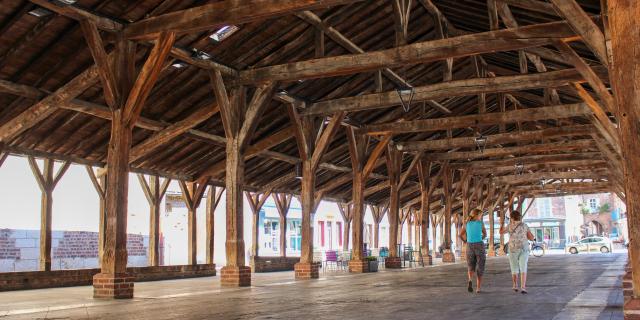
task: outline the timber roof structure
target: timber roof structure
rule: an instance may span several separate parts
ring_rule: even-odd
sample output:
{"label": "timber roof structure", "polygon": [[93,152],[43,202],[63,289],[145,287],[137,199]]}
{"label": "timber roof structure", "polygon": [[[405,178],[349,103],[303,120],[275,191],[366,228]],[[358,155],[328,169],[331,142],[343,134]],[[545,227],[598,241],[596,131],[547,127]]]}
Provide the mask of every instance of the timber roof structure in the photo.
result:
{"label": "timber roof structure", "polygon": [[[135,41],[136,68],[140,68],[155,44],[151,35],[167,30],[176,32],[176,40],[134,126],[130,159],[131,171],[223,185],[225,170],[225,130],[216,93],[217,74],[230,90],[242,89],[247,101],[264,99],[245,154],[245,188],[253,192],[270,188],[279,192],[299,193],[300,183],[295,173],[300,163],[298,120],[310,118],[319,141],[327,130],[335,130],[318,165],[316,188],[320,197],[345,202],[351,201],[352,165],[349,141],[361,140],[361,154],[369,157],[363,169],[368,171],[364,194],[366,203],[383,205],[389,200],[389,176],[401,177],[400,203],[404,208],[420,204],[420,186],[429,185],[434,199],[449,191],[508,193],[530,196],[613,191],[622,196],[620,158],[608,76],[606,48],[587,29],[600,31],[606,17],[598,0],[579,0],[580,12],[554,1],[512,0],[277,1],[273,0],[238,1],[253,5],[250,15],[242,5],[229,9],[229,1],[156,0],[80,0],[70,5],[48,0],[2,1],[0,8],[0,145],[8,152],[104,166],[108,149],[112,116],[100,71],[95,43],[103,43],[105,61],[110,61],[118,32]],[[389,163],[398,160],[400,172],[389,172]],[[198,23],[214,16],[225,24]]]}

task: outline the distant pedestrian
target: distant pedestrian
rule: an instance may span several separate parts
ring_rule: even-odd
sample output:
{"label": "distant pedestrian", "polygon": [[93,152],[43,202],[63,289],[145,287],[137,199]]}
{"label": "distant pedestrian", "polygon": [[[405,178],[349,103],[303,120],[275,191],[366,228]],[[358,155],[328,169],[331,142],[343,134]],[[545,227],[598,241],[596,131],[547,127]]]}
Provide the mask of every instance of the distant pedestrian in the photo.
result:
{"label": "distant pedestrian", "polygon": [[520,212],[515,210],[510,213],[511,221],[507,227],[502,226],[500,229],[500,234],[509,233],[508,254],[512,276],[513,291],[518,292],[518,288],[517,284],[518,280],[518,274],[520,274],[520,289],[522,294],[527,294],[526,284],[527,276],[527,267],[530,248],[528,240],[532,241],[535,239],[528,226],[522,222],[522,216]]}
{"label": "distant pedestrian", "polygon": [[481,210],[477,209],[473,209],[469,214],[468,220],[459,233],[459,236],[467,245],[466,257],[468,269],[468,292],[473,292],[472,280],[475,272],[476,276],[476,293],[480,293],[486,258],[486,253],[483,241],[487,234],[484,224],[482,220],[483,215]]}

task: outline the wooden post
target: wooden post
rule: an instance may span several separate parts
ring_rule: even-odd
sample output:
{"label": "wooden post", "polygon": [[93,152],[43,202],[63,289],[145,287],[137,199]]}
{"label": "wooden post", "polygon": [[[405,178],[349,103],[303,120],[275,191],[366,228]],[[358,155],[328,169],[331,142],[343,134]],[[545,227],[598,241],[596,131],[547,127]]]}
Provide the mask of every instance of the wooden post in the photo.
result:
{"label": "wooden post", "polygon": [[160,184],[160,178],[156,175],[150,176],[148,183],[143,174],[138,174],[138,179],[148,202],[150,209],[150,219],[149,242],[149,266],[160,266],[159,257],[160,218],[160,205],[171,179],[166,179]]}
{"label": "wooden post", "polygon": [[[99,221],[98,244],[98,254],[99,262],[101,262],[103,256],[105,241],[104,243],[106,228],[106,184],[106,175],[104,171],[100,174],[96,175],[92,166],[86,165],[85,167],[87,172],[94,187],[99,196]],[[100,170],[106,170],[104,167]]]}
{"label": "wooden post", "polygon": [[443,176],[443,186],[445,198],[445,209],[444,218],[443,225],[444,223],[443,248],[443,259],[442,257],[444,263],[451,263],[455,262],[455,254],[451,250],[451,233],[453,197],[453,190],[451,190],[451,186],[453,177],[453,173],[448,167],[448,163],[444,165],[446,169]]}
{"label": "wooden post", "polygon": [[431,220],[430,218],[432,230],[432,238],[433,246],[432,250],[434,254],[433,253],[433,257],[439,257],[440,255],[438,249],[438,242],[437,233],[438,223],[438,219],[436,215],[431,215]]}
{"label": "wooden post", "polygon": [[[225,184],[226,188],[226,240],[225,244],[227,265],[221,269],[221,286],[251,286],[251,268],[245,265],[245,247],[243,237],[243,206],[242,189],[244,181],[245,152],[256,129],[258,121],[271,98],[275,87],[275,83],[269,82],[260,85],[255,91],[248,106],[246,104],[246,89],[242,86],[235,87],[228,95],[220,70],[210,71],[210,78],[215,96],[220,108],[220,113],[226,138]],[[208,177],[204,176],[199,179],[205,179]]]}
{"label": "wooden post", "polygon": [[257,193],[245,192],[247,198],[249,202],[252,213],[252,235],[251,260],[253,264],[253,258],[260,256],[259,255],[259,217],[260,211],[262,207],[270,195],[272,191],[268,191],[264,193]]}
{"label": "wooden post", "polygon": [[[470,210],[470,206],[472,194],[470,194],[471,173],[470,169],[462,174],[462,188],[461,186],[462,211],[461,226],[465,226],[468,219],[468,215]],[[466,257],[467,246],[463,243],[460,249],[460,259],[464,261]]]}
{"label": "wooden post", "polygon": [[[94,298],[133,298],[133,277],[127,273],[127,251],[126,247],[127,239],[127,211],[129,156],[132,140],[132,130],[139,117],[146,100],[162,69],[175,39],[175,33],[171,32],[160,33],[139,74],[135,78],[135,44],[119,35],[116,41],[113,63],[97,60],[104,58],[94,57],[102,75],[114,79],[118,87],[113,89],[110,94],[114,95],[114,104],[111,108],[111,134],[109,142],[107,158],[106,215],[105,248],[101,263],[101,273],[95,275],[93,279],[94,289]],[[105,93],[110,90],[108,86],[104,86]],[[100,49],[105,50],[100,43]]]}
{"label": "wooden post", "polygon": [[420,161],[417,167],[417,170],[419,179],[421,195],[421,205],[419,217],[420,217],[422,244],[422,252],[423,260],[425,265],[431,265],[433,257],[431,255],[429,249],[429,242],[428,240],[429,236],[428,229],[429,231],[430,199],[431,193],[434,189],[430,183],[430,174],[432,166],[431,162]]}
{"label": "wooden post", "polygon": [[495,213],[494,211],[490,211],[489,213],[488,211],[489,217],[489,241],[488,239],[489,244],[487,256],[496,256],[495,247],[494,248],[495,237],[494,233],[495,233],[494,221]]}
{"label": "wooden post", "polygon": [[206,190],[206,181],[202,182],[190,182],[178,181],[182,192],[182,197],[188,209],[188,251],[188,264],[193,265],[197,265],[197,210],[203,198],[204,191]]}
{"label": "wooden post", "polygon": [[273,196],[279,215],[280,219],[280,231],[279,248],[281,257],[286,257],[286,244],[287,216],[288,212],[291,202],[293,196],[290,194],[278,193],[274,193]]}
{"label": "wooden post", "polygon": [[353,206],[349,203],[337,203],[338,207],[343,219],[344,226],[343,233],[343,251],[349,251],[351,223],[353,218]]}
{"label": "wooden post", "polygon": [[334,114],[325,126],[319,126],[321,119],[315,119],[311,117],[300,117],[296,105],[292,104],[288,106],[288,114],[294,128],[294,133],[300,157],[302,161],[301,202],[302,211],[301,232],[301,253],[300,262],[294,266],[296,279],[310,279],[319,277],[319,264],[313,261],[313,227],[312,215],[322,198],[316,196],[315,189],[316,173],[321,159],[338,129],[344,117],[344,112],[339,112]]}
{"label": "wooden post", "polygon": [[39,271],[51,271],[52,225],[52,205],[53,203],[52,194],[55,187],[66,171],[70,167],[70,162],[64,162],[54,177],[54,160],[47,158],[44,159],[43,171],[40,170],[34,157],[29,156],[28,159],[31,170],[35,177],[41,192],[41,211],[40,240]]}
{"label": "wooden post", "polygon": [[631,258],[630,263],[632,273],[633,297],[624,304],[624,319],[637,319],[640,308],[640,140],[637,133],[640,129],[640,42],[631,40],[640,38],[640,26],[637,22],[637,18],[640,14],[640,2],[632,0],[623,0],[613,1],[609,0],[607,4],[608,16],[608,28],[611,39],[611,67],[609,72],[618,110],[614,112],[619,123],[619,130],[624,168],[624,180],[630,242],[629,249]]}
{"label": "wooden post", "polygon": [[217,187],[213,185],[209,187],[209,191],[207,195],[206,223],[206,263],[212,265],[210,264],[215,264],[214,259],[214,249],[215,211],[221,199],[224,187]]}
{"label": "wooden post", "polygon": [[372,213],[374,221],[374,248],[379,248],[379,226],[382,219],[386,213],[386,212],[388,208],[387,206],[378,206],[370,205],[369,207]]}
{"label": "wooden post", "polygon": [[364,135],[356,134],[352,127],[347,127],[346,132],[352,167],[352,176],[353,174],[352,187],[353,219],[352,246],[353,248],[352,254],[352,258],[349,262],[349,271],[359,273],[369,271],[366,259],[366,252],[364,252],[364,245],[363,236],[365,207],[364,206],[364,191],[367,178],[372,172],[377,160],[386,149],[390,139],[389,135],[384,136],[376,145],[368,156],[367,151],[369,137]]}
{"label": "wooden post", "polygon": [[389,230],[389,256],[385,261],[385,268],[401,268],[401,261],[398,250],[398,235],[400,212],[400,201],[399,196],[402,165],[402,153],[398,151],[398,150],[390,144],[387,149],[386,158],[386,162],[389,179],[390,193],[388,219],[390,225]]}

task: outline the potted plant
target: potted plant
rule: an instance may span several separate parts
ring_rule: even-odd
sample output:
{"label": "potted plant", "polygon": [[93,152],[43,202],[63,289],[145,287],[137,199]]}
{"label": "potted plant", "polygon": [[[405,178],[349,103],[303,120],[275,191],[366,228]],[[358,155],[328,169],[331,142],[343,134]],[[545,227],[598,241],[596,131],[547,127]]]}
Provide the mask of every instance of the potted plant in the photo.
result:
{"label": "potted plant", "polygon": [[369,256],[365,259],[368,261],[369,272],[377,272],[378,270],[378,258],[374,256]]}

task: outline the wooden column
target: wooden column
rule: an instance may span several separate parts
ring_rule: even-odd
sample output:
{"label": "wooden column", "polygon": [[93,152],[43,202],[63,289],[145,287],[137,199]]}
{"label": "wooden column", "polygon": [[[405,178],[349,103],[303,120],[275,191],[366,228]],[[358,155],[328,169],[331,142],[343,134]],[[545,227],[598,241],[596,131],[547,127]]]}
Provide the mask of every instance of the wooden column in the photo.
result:
{"label": "wooden column", "polygon": [[438,244],[439,244],[437,236],[438,221],[438,217],[435,215],[431,215],[431,219],[432,235],[433,246],[432,251],[434,252],[433,256],[436,257],[440,257],[440,254],[438,248]]}
{"label": "wooden column", "polygon": [[302,211],[301,232],[301,253],[300,262],[294,266],[296,279],[310,279],[319,277],[319,264],[313,261],[313,226],[312,215],[321,200],[321,195],[317,196],[315,189],[316,173],[321,159],[338,129],[344,117],[344,112],[339,112],[333,115],[326,125],[322,125],[325,120],[311,117],[302,117],[298,114],[297,105],[291,104],[287,110],[292,123],[300,157],[302,161],[301,202]]}
{"label": "wooden column", "polygon": [[188,264],[193,265],[197,265],[197,209],[202,201],[204,192],[207,186],[206,181],[200,182],[189,182],[179,181],[180,189],[181,187],[183,201],[184,201],[188,210],[188,215],[187,213],[188,221],[187,233],[188,239]]}
{"label": "wooden column", "polygon": [[389,135],[383,137],[376,145],[371,152],[367,156],[368,141],[369,137],[364,135],[356,134],[352,127],[347,127],[346,132],[352,167],[352,176],[353,174],[352,187],[353,219],[352,246],[353,248],[352,254],[352,258],[349,262],[349,271],[359,273],[364,272],[368,272],[368,263],[364,249],[363,233],[364,229],[364,216],[365,212],[364,201],[364,190],[367,178],[372,172],[377,160],[386,149],[390,139]]}
{"label": "wooden column", "polygon": [[217,187],[213,185],[209,187],[209,191],[207,195],[206,223],[206,264],[215,264],[214,259],[214,253],[215,219],[215,211],[221,199],[222,195],[224,191],[224,187]]}
{"label": "wooden column", "polygon": [[280,235],[279,244],[280,256],[286,257],[286,244],[287,236],[286,238],[287,222],[287,216],[288,212],[291,202],[293,196],[291,194],[279,193],[274,193],[272,197],[273,197],[277,209],[279,214],[280,220]]}
{"label": "wooden column", "polygon": [[[468,215],[471,209],[470,206],[472,194],[470,193],[470,189],[471,177],[470,170],[466,170],[462,175],[461,197],[462,203],[462,218],[461,225],[465,226],[468,219]],[[460,260],[466,260],[466,256],[467,246],[463,243],[460,249]]]}
{"label": "wooden column", "polygon": [[407,227],[408,241],[408,245],[412,247],[413,247],[413,210],[412,208],[408,208],[407,211],[408,213],[406,221],[407,221]]}
{"label": "wooden column", "polygon": [[260,211],[262,207],[268,198],[271,194],[270,190],[264,193],[254,193],[245,191],[246,196],[250,206],[252,213],[252,237],[251,258],[259,256],[259,217]]}
{"label": "wooden column", "polygon": [[248,106],[246,102],[246,91],[244,87],[240,86],[234,88],[228,93],[219,70],[210,71],[210,77],[216,99],[219,107],[226,138],[225,182],[226,188],[226,240],[225,244],[227,265],[221,269],[221,286],[251,286],[251,268],[245,265],[245,247],[243,237],[243,206],[242,189],[244,182],[245,153],[260,118],[266,106],[271,99],[275,87],[275,83],[267,82],[257,87]]}
{"label": "wooden column", "polygon": [[337,205],[342,216],[344,225],[343,230],[343,251],[348,251],[349,249],[351,224],[353,217],[353,207],[351,203],[338,203]]}
{"label": "wooden column", "polygon": [[448,168],[448,164],[445,164],[446,169],[445,169],[443,177],[443,186],[445,198],[445,209],[443,225],[444,224],[443,230],[444,231],[443,240],[444,240],[443,247],[443,259],[442,257],[444,263],[450,263],[455,262],[455,255],[451,249],[451,231],[453,203],[453,191],[451,187],[453,176],[453,172]]}
{"label": "wooden column", "polygon": [[431,265],[433,257],[430,255],[429,248],[429,242],[428,240],[429,236],[428,229],[429,231],[430,197],[434,189],[430,183],[430,174],[432,166],[431,162],[420,161],[417,167],[417,170],[419,179],[421,195],[421,205],[419,217],[421,226],[421,235],[422,243],[421,241],[422,250],[421,252],[423,259],[425,265]]}
{"label": "wooden column", "polygon": [[159,176],[155,175],[149,176],[149,181],[147,181],[143,174],[138,174],[138,179],[148,202],[150,209],[149,249],[149,266],[159,266],[160,264],[159,258],[160,226],[160,205],[171,179],[166,178],[161,183]]}
{"label": "wooden column", "polygon": [[43,159],[43,170],[41,171],[34,157],[30,156],[28,158],[30,167],[41,191],[41,209],[40,240],[39,271],[51,271],[52,224],[52,207],[53,201],[52,194],[55,187],[69,167],[71,162],[64,162],[54,177],[54,161],[47,158]]}
{"label": "wooden column", "polygon": [[490,211],[489,213],[488,211],[489,217],[489,241],[488,239],[489,244],[487,256],[496,256],[496,254],[494,245],[495,241],[495,229],[494,225],[495,213],[494,211]]}
{"label": "wooden column", "polygon": [[386,163],[389,179],[390,193],[388,218],[390,226],[389,229],[389,256],[385,261],[385,268],[401,268],[401,259],[398,250],[398,234],[400,211],[400,201],[399,197],[402,165],[402,153],[398,151],[398,149],[389,144],[386,155]]}
{"label": "wooden column", "polygon": [[374,248],[379,248],[379,226],[381,221],[389,208],[386,206],[378,206],[370,205],[369,207],[372,213],[374,221]]}
{"label": "wooden column", "polygon": [[129,157],[132,140],[132,130],[159,75],[175,39],[174,32],[161,32],[136,78],[135,63],[135,44],[119,35],[116,40],[114,59],[109,60],[104,53],[104,48],[95,27],[85,28],[85,37],[89,39],[89,33],[93,34],[93,39],[98,41],[89,42],[102,79],[105,96],[109,95],[114,97],[111,105],[111,134],[108,147],[107,161],[106,214],[105,248],[101,263],[101,272],[93,277],[95,298],[133,298],[133,277],[127,274],[127,217]]}
{"label": "wooden column", "polygon": [[640,14],[640,2],[632,0],[608,0],[607,4],[608,16],[608,28],[611,39],[611,49],[610,76],[618,110],[613,111],[619,123],[619,131],[624,169],[624,180],[630,242],[629,248],[631,260],[630,265],[632,272],[633,297],[624,304],[625,319],[638,319],[638,310],[640,310],[640,140],[637,135],[640,130],[640,44],[636,39],[640,38],[640,26],[637,22],[637,18]]}
{"label": "wooden column", "polygon": [[101,262],[104,250],[105,241],[104,243],[106,228],[106,183],[106,172],[104,172],[105,168],[101,168],[98,172],[98,174],[95,173],[93,167],[86,165],[85,167],[87,172],[94,187],[99,196],[99,221],[98,244],[98,254],[99,262]]}

